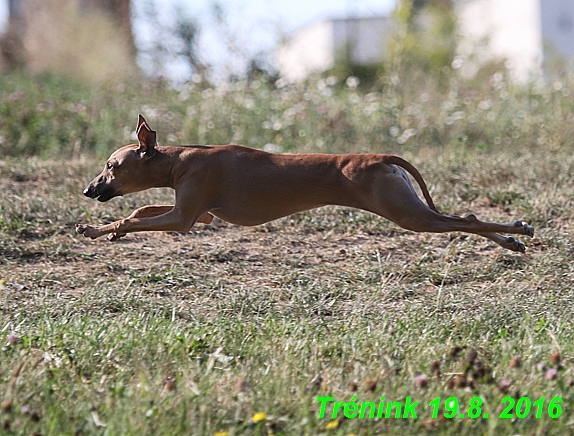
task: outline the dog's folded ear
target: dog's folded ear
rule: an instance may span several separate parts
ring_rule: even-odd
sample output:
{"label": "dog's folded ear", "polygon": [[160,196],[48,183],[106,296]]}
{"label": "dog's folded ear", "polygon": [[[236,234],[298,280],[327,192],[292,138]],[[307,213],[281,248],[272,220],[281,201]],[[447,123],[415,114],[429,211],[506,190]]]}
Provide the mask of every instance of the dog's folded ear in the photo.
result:
{"label": "dog's folded ear", "polygon": [[151,129],[146,121],[142,115],[140,114],[138,118],[138,125],[136,130],[136,134],[139,142],[139,150],[143,158],[144,157],[150,157],[154,155],[156,150],[155,149],[157,139],[156,132]]}

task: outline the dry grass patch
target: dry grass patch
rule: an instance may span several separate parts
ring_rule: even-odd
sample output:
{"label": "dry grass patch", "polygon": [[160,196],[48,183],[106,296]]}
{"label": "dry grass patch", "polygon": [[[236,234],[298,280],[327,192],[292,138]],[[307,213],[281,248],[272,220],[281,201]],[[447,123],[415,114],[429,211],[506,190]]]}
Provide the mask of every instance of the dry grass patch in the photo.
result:
{"label": "dry grass patch", "polygon": [[[573,337],[570,306],[574,296],[571,239],[568,232],[573,217],[571,203],[572,159],[568,153],[515,156],[511,149],[496,156],[446,150],[429,160],[410,156],[428,181],[439,208],[453,213],[476,212],[482,218],[498,222],[524,218],[537,226],[535,239],[527,242],[527,255],[509,253],[476,236],[413,234],[367,212],[333,207],[302,213],[252,229],[219,222],[195,227],[190,234],[133,234],[115,243],[88,240],[73,233],[75,222],[104,222],[124,216],[137,206],[170,201],[170,192],[155,190],[101,204],[84,198],[80,192],[99,166],[89,161],[8,160],[0,163],[0,241],[1,317],[0,384],[10,405],[0,410],[0,423],[8,434],[212,434],[221,430],[237,434],[423,434],[485,434],[530,433],[565,434],[572,419]],[[381,396],[402,401],[407,395],[420,402],[418,419],[343,420],[327,432],[328,420],[318,420],[316,395],[332,395],[339,401],[377,401]],[[503,396],[563,397],[563,415],[559,418],[498,419]],[[429,400],[453,395],[466,405],[472,396],[481,396],[490,419],[429,419]],[[253,423],[252,417],[260,411],[268,415],[265,422]],[[519,355],[520,366],[509,363]],[[550,356],[559,351],[560,363]]]}

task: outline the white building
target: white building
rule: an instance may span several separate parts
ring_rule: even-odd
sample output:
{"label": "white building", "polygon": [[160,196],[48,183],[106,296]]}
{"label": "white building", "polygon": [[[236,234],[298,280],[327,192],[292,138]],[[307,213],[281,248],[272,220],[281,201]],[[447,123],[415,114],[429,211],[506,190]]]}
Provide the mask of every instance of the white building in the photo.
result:
{"label": "white building", "polygon": [[[474,61],[462,63],[468,74],[472,74],[483,62],[493,60],[507,60],[507,66],[517,81],[524,81],[541,73],[543,64],[550,64],[558,57],[574,68],[574,0],[455,0],[455,11],[460,35],[459,54]],[[362,65],[375,64],[383,61],[389,41],[396,29],[391,17],[324,20],[303,29],[277,51],[277,61],[280,74],[289,81],[302,80],[312,72],[321,72],[332,68],[337,57],[348,52],[353,62]]]}
{"label": "white building", "polygon": [[517,80],[522,81],[541,72],[543,64],[551,64],[553,60],[560,58],[568,64],[574,62],[574,0],[459,0],[456,6],[459,30],[461,35],[460,54],[475,57],[478,62],[494,59],[507,59],[507,65]]}
{"label": "white building", "polygon": [[286,43],[279,48],[277,55],[277,63],[281,75],[289,81],[297,81],[303,79],[313,72],[323,72],[333,67],[338,56],[344,56],[348,53],[349,57],[354,63],[362,65],[376,64],[381,62],[388,42],[388,38],[393,34],[394,26],[391,17],[373,17],[368,18],[334,19],[324,20],[305,28],[296,34]]}

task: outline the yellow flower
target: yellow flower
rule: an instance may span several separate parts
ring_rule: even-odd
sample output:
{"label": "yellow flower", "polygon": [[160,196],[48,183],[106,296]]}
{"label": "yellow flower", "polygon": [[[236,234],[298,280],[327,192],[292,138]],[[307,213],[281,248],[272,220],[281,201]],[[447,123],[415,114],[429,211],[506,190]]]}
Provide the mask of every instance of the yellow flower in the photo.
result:
{"label": "yellow flower", "polygon": [[338,428],[340,422],[335,420],[330,422],[326,425],[326,429],[329,430]]}
{"label": "yellow flower", "polygon": [[258,423],[262,421],[265,421],[267,418],[266,414],[262,412],[258,412],[260,413],[255,413],[252,419],[254,423]]}
{"label": "yellow flower", "polygon": [[228,436],[228,432],[226,431],[222,431],[215,433],[214,436]]}

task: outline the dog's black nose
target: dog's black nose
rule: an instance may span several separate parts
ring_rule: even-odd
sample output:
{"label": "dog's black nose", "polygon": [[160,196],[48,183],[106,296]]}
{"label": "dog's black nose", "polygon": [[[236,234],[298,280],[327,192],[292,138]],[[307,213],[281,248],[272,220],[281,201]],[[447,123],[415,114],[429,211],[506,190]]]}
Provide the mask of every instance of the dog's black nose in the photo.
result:
{"label": "dog's black nose", "polygon": [[89,187],[88,187],[84,189],[83,194],[88,197],[91,197],[91,191]]}

